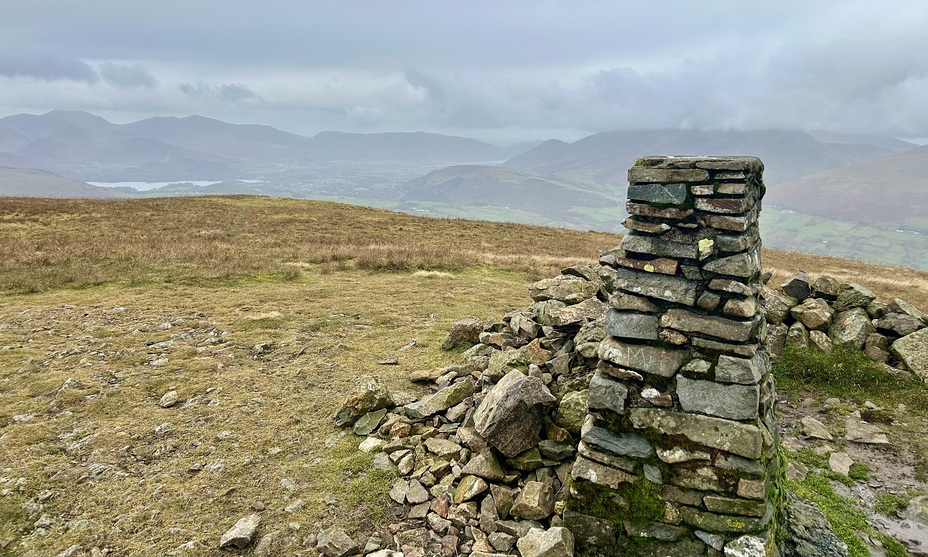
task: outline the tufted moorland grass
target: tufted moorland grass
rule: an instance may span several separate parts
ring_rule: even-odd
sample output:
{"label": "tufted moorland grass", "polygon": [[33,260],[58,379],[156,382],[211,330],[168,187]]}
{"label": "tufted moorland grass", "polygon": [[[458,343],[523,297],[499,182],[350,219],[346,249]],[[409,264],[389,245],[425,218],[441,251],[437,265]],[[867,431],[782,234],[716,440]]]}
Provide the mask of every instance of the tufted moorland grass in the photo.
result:
{"label": "tufted moorland grass", "polygon": [[[228,283],[239,279],[291,280],[311,266],[315,272],[354,268],[381,271],[457,271],[482,266],[521,272],[532,278],[551,276],[567,265],[594,262],[597,253],[617,245],[621,237],[613,234],[458,219],[431,219],[376,209],[326,202],[243,196],[123,200],[62,200],[0,197],[0,292],[38,292],[60,288],[80,288],[111,283],[143,285],[162,282],[180,284]],[[928,308],[928,272],[823,256],[764,249],[764,268],[774,273],[770,284],[779,284],[798,269],[806,269],[813,279],[819,274],[829,274],[841,280],[860,282],[885,299],[900,297],[922,308]]]}
{"label": "tufted moorland grass", "polygon": [[[278,531],[271,553],[301,554],[303,537],[322,526],[339,525],[360,536],[386,521],[385,492],[391,478],[370,468],[370,457],[355,452],[359,439],[334,427],[331,417],[358,374],[380,375],[395,392],[424,393],[406,380],[411,371],[458,363],[457,354],[439,350],[450,324],[461,317],[495,318],[529,304],[526,286],[569,265],[594,262],[598,253],[619,243],[616,235],[501,223],[431,219],[333,203],[252,197],[84,201],[0,198],[0,494],[0,555],[55,555],[73,544],[110,549],[112,555],[166,554],[189,542],[199,555],[220,555],[217,540],[239,517],[263,507],[260,537]],[[821,257],[766,250],[763,257],[777,284],[798,268],[861,282],[884,298],[901,297],[921,307],[928,307],[928,273]],[[181,401],[175,408],[161,409],[157,400],[168,390],[178,390]],[[44,513],[53,521],[47,535],[35,533],[32,525]],[[396,356],[400,365],[380,366],[377,361]]]}

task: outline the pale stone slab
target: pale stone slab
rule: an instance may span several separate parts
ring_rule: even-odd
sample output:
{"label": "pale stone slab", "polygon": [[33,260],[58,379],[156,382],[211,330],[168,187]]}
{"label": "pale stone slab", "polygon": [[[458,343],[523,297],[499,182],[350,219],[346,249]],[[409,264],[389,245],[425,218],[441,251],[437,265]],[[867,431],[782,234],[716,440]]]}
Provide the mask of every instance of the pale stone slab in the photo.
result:
{"label": "pale stone slab", "polygon": [[677,393],[682,409],[688,412],[696,412],[736,420],[749,420],[757,417],[759,401],[759,385],[722,384],[711,381],[694,380],[681,376],[677,376]]}
{"label": "pale stone slab", "polygon": [[674,308],[665,313],[660,320],[661,326],[675,329],[683,332],[700,333],[724,340],[739,342],[745,342],[749,340],[754,332],[759,322],[759,318],[747,320],[738,320],[708,315],[701,315],[684,309]]}
{"label": "pale stone slab", "polygon": [[651,408],[634,408],[629,410],[628,414],[633,425],[636,429],[652,428],[669,435],[683,435],[695,443],[722,450],[746,457],[756,459],[760,457],[762,452],[763,437],[758,427],[715,417],[689,414],[667,410]]}
{"label": "pale stone slab", "polygon": [[676,373],[689,353],[686,349],[665,348],[646,344],[630,344],[611,337],[602,341],[599,348],[598,354],[601,359],[633,370],[652,374],[664,377],[671,377]]}

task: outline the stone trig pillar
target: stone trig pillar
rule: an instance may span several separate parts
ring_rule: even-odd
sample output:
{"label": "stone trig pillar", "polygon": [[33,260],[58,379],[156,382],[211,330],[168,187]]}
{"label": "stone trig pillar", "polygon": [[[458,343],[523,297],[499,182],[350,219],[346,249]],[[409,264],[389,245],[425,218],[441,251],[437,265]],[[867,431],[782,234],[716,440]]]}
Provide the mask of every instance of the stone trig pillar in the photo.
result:
{"label": "stone trig pillar", "polygon": [[757,221],[764,189],[761,160],[751,157],[643,157],[629,171],[627,237],[601,261],[615,270],[615,291],[605,318],[606,336],[599,349],[600,362],[589,388],[589,408],[572,474],[571,495],[564,521],[576,533],[579,554],[636,556],[777,555],[776,535],[781,515],[777,426],[773,415],[774,389],[770,360],[763,346],[766,329],[760,298],[760,240]]}

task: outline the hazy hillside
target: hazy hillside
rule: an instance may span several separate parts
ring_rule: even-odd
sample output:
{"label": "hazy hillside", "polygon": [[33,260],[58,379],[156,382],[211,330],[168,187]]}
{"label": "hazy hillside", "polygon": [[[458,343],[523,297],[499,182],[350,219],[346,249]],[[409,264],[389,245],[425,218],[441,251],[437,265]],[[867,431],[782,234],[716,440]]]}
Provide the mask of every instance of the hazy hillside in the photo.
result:
{"label": "hazy hillside", "polygon": [[17,133],[29,141],[6,153],[32,160],[46,170],[61,172],[89,179],[93,177],[93,166],[118,169],[155,162],[162,163],[181,159],[215,161],[219,158],[211,154],[198,152],[152,139],[136,136],[121,127],[96,116],[81,112],[54,111],[41,116],[20,114],[0,119],[0,128]]}
{"label": "hazy hillside", "polygon": [[121,126],[124,130],[137,136],[156,140],[195,151],[225,157],[284,163],[295,163],[311,158],[310,140],[304,137],[281,131],[269,126],[255,125],[237,125],[199,116],[190,116],[185,118],[167,117],[152,118]]}
{"label": "hazy hillside", "polygon": [[768,203],[802,213],[928,233],[928,145],[876,161],[814,173],[770,188],[766,199]]}
{"label": "hazy hillside", "polygon": [[504,148],[473,139],[421,132],[399,133],[375,133],[369,134],[334,132],[322,132],[313,137],[313,144],[316,148],[328,150],[331,157],[346,159],[392,160],[400,161],[411,160],[430,160],[454,162],[470,162],[504,160],[509,152]]}
{"label": "hazy hillside", "polygon": [[624,183],[627,170],[638,156],[658,154],[715,155],[749,154],[760,157],[766,165],[765,179],[769,186],[816,171],[857,163],[862,158],[869,160],[897,152],[909,144],[902,142],[893,150],[886,145],[872,146],[862,143],[846,144],[860,146],[857,153],[850,155],[842,149],[835,149],[818,141],[810,135],[801,131],[779,130],[745,131],[642,130],[598,133],[572,143],[549,141],[532,150],[513,158],[504,164],[510,166],[548,173],[584,170],[594,170],[594,180],[601,182]]}
{"label": "hazy hillside", "polygon": [[508,147],[501,147],[473,139],[420,132],[363,134],[357,133],[323,132],[311,138],[279,130],[269,126],[232,124],[200,116],[152,118],[128,124],[115,124],[86,112],[53,111],[42,115],[19,114],[0,119],[0,161],[39,168],[94,181],[141,181],[208,180],[263,176],[292,169],[308,168],[321,162],[342,161],[362,161],[400,165],[411,162],[432,161],[443,163],[501,161],[534,147],[537,143],[524,143]]}
{"label": "hazy hillside", "polygon": [[450,167],[435,171],[404,186],[401,201],[426,201],[468,206],[496,206],[526,211],[551,212],[574,206],[590,206],[615,205],[619,203],[618,199],[598,192],[590,191],[564,181],[520,170],[503,167],[473,166],[466,165]]}
{"label": "hazy hillside", "polygon": [[0,196],[63,198],[120,198],[131,197],[131,195],[109,188],[93,186],[79,180],[65,177],[42,170],[14,168],[0,166]]}

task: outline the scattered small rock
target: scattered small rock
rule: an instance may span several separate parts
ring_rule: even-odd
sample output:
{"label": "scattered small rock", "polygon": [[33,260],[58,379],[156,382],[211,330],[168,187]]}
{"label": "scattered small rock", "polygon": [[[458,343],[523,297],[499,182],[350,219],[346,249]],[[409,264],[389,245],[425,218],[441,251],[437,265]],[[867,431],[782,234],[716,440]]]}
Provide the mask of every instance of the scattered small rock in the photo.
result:
{"label": "scattered small rock", "polygon": [[162,408],[169,408],[175,405],[179,402],[179,398],[177,390],[170,390],[165,393],[159,400],[159,406]]}
{"label": "scattered small rock", "polygon": [[259,514],[252,514],[238,520],[233,527],[224,533],[220,539],[219,548],[228,548],[243,549],[251,543],[261,520]]}

